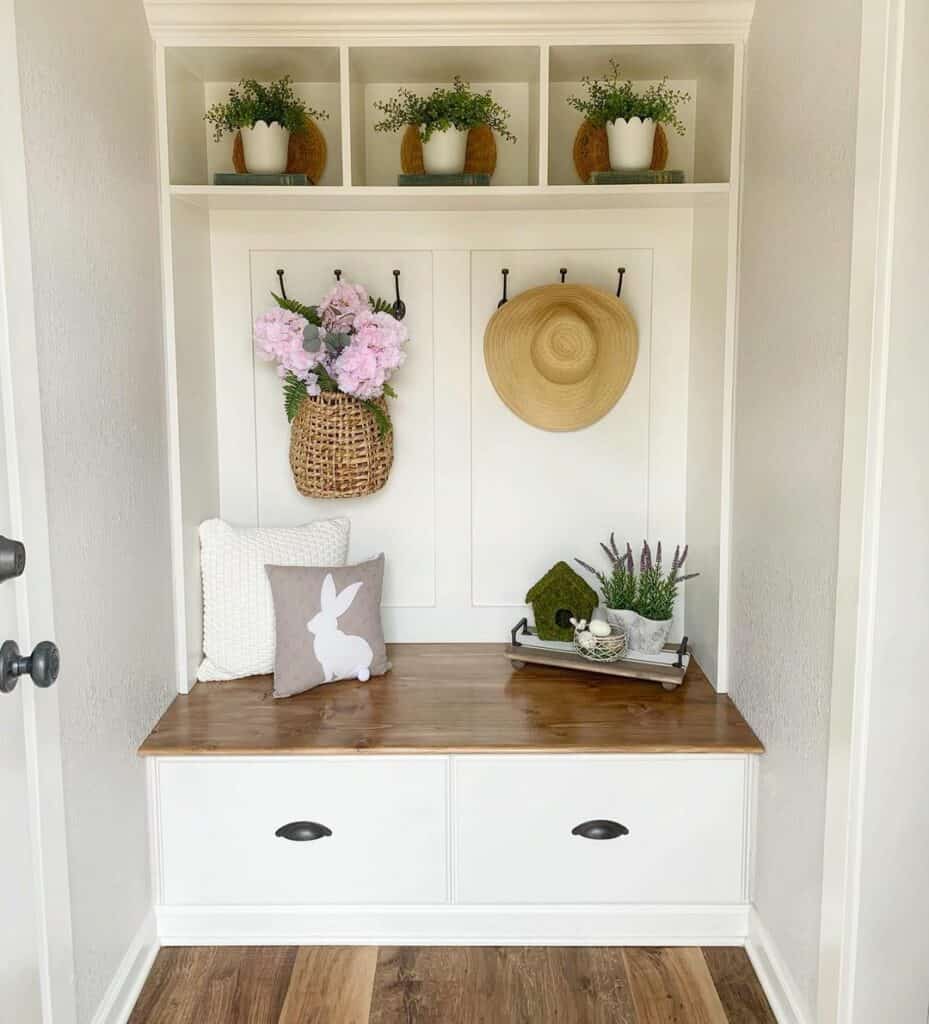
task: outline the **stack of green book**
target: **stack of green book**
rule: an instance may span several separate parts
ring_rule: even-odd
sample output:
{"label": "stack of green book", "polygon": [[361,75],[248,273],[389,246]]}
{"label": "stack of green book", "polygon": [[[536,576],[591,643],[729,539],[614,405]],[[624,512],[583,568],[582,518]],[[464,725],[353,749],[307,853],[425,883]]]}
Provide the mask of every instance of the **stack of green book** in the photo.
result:
{"label": "stack of green book", "polygon": [[399,174],[398,179],[398,185],[403,186],[489,186],[491,177],[488,173],[462,173],[460,174]]}
{"label": "stack of green book", "polygon": [[684,183],[684,173],[680,170],[618,170],[596,171],[591,174],[587,184],[593,185],[665,184],[679,184]]}
{"label": "stack of green book", "polygon": [[300,173],[262,174],[242,173],[214,173],[214,185],[250,185],[273,186],[305,186],[311,184],[307,174]]}

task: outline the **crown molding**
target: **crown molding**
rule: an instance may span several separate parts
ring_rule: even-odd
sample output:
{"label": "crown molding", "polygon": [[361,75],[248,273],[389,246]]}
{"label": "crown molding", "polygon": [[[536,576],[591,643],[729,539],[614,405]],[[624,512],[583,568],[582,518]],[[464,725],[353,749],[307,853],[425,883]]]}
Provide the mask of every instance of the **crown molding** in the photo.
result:
{"label": "crown molding", "polygon": [[676,42],[716,42],[744,40],[753,12],[754,0],[505,0],[453,0],[444,3],[433,0],[369,0],[336,4],[315,0],[146,0],[145,7],[153,38],[164,45],[321,45],[451,42],[476,44],[550,41],[556,34],[559,43]]}

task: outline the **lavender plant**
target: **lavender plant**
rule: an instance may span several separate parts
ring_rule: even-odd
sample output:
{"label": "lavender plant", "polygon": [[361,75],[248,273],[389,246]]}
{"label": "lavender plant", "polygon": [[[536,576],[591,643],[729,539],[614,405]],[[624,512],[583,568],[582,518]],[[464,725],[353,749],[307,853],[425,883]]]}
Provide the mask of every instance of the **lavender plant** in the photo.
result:
{"label": "lavender plant", "polygon": [[643,541],[643,547],[640,559],[637,594],[633,608],[642,617],[659,621],[663,621],[672,618],[678,585],[686,580],[696,577],[699,573],[680,575],[689,551],[686,544],[682,551],[680,545],[676,547],[670,570],[666,575],[662,568],[662,544],[658,543],[654,557],[647,541]]}
{"label": "lavender plant", "polygon": [[606,607],[617,610],[635,609],[637,587],[633,554],[630,545],[627,543],[625,552],[621,553],[616,546],[615,532],[610,535],[609,544],[601,542],[600,546],[610,561],[610,571],[607,573],[597,569],[579,558],[574,560],[598,579]]}

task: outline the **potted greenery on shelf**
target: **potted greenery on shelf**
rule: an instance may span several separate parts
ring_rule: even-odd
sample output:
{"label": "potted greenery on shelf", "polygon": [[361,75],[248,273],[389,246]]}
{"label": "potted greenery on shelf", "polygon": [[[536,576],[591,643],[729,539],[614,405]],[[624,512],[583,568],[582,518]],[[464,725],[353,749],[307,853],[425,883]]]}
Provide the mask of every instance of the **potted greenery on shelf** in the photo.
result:
{"label": "potted greenery on shelf", "polygon": [[286,170],[290,135],[306,131],[306,118],[325,119],[329,113],[311,108],[295,94],[291,78],[288,74],[281,79],[266,85],[251,79],[244,79],[231,89],[225,102],[213,104],[204,116],[205,120],[213,126],[214,138],[217,142],[227,133],[241,132],[246,167],[249,173],[270,174],[282,173]]}
{"label": "potted greenery on shelf", "polygon": [[587,97],[570,96],[566,102],[579,112],[595,127],[606,126],[611,168],[615,170],[634,170],[647,169],[651,162],[657,123],[667,124],[683,135],[686,129],[678,116],[678,106],[691,100],[690,94],[669,88],[667,77],[638,92],[632,82],[622,78],[618,62],[610,60],[611,72],[602,79],[596,79],[586,76],[581,80],[587,92]]}
{"label": "potted greenery on shelf", "polygon": [[508,141],[515,142],[516,138],[508,129],[509,112],[494,100],[490,92],[480,93],[471,90],[469,83],[455,75],[451,89],[439,87],[427,96],[420,96],[405,87],[399,89],[397,96],[374,103],[374,107],[386,116],[373,127],[380,132],[395,132],[410,125],[418,127],[422,144],[424,169],[427,174],[456,174],[464,171],[468,133],[472,128],[484,124]]}

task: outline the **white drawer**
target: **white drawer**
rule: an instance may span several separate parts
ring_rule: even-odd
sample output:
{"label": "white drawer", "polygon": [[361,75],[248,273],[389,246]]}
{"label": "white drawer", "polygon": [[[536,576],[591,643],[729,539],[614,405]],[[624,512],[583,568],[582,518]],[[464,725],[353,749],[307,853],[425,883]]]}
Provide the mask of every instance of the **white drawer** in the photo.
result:
{"label": "white drawer", "polygon": [[[562,756],[462,757],[454,759],[456,902],[473,904],[538,903],[732,903],[744,901],[747,757],[651,756],[641,757],[603,756],[586,757]],[[626,827],[629,833],[613,839],[588,839],[571,833],[578,824],[597,819],[609,819]]]}
{"label": "white drawer", "polygon": [[[156,768],[156,796],[160,825],[162,902],[171,905],[263,905],[437,903],[446,901],[447,761],[441,757],[366,757],[333,758],[159,759]],[[274,835],[286,823],[309,820],[326,826],[332,834],[310,841],[293,841]]]}

